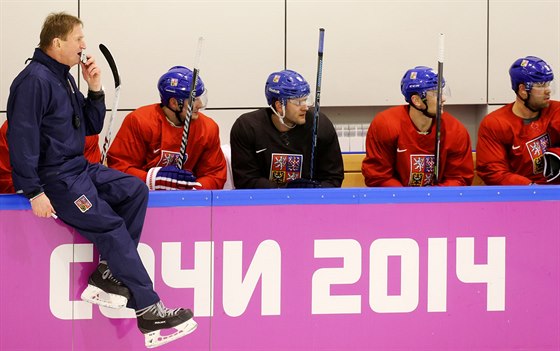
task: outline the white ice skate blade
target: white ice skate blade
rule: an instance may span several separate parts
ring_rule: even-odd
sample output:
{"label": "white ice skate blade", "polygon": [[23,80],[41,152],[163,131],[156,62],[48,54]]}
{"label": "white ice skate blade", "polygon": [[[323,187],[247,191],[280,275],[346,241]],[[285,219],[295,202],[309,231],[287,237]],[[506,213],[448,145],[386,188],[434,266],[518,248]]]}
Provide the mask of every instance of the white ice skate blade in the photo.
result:
{"label": "white ice skate blade", "polygon": [[88,286],[81,295],[82,300],[90,303],[114,309],[118,309],[126,306],[128,300],[123,296],[115,294],[107,293],[99,288],[95,286],[87,284]]}
{"label": "white ice skate blade", "polygon": [[[160,333],[162,331],[158,330],[145,334],[145,346],[148,348],[153,348],[158,347],[178,339],[191,333],[197,328],[197,324],[192,318],[187,321],[174,327],[177,331],[172,334],[162,336]],[[162,329],[167,330],[169,329]]]}

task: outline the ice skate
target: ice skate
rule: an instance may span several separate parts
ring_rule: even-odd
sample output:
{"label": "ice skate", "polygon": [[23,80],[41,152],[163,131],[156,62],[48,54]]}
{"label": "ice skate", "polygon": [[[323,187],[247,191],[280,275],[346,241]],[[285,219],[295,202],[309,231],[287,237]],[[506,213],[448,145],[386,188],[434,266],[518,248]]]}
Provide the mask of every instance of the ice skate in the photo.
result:
{"label": "ice skate", "polygon": [[124,307],[130,298],[130,290],[112,275],[106,263],[101,262],[89,278],[88,283],[88,287],[82,292],[81,299],[90,303],[116,309]]}
{"label": "ice skate", "polygon": [[[178,339],[191,333],[197,328],[197,324],[193,319],[193,314],[191,310],[182,308],[170,309],[166,308],[160,300],[155,304],[136,311],[137,320],[139,329],[145,336],[145,347],[150,348],[157,347]],[[172,334],[165,335],[161,335],[161,331],[166,329],[176,329]]]}

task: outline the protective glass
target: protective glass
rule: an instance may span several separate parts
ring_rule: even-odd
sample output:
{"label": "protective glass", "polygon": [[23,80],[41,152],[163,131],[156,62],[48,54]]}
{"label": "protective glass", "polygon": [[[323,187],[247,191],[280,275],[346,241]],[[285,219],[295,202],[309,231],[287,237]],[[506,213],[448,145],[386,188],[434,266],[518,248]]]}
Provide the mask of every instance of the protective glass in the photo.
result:
{"label": "protective glass", "polygon": [[207,90],[206,87],[201,95],[196,97],[195,100],[194,104],[200,104],[200,106],[198,109],[198,110],[202,110],[206,108],[207,107],[208,97]]}
{"label": "protective glass", "polygon": [[533,82],[532,85],[531,90],[531,94],[536,95],[545,95],[547,94],[554,95],[555,91],[556,83],[555,79],[551,81],[543,82]]}
{"label": "protective glass", "polygon": [[292,104],[299,107],[308,106],[306,107],[311,107],[314,105],[314,101],[309,94],[307,97],[305,97],[294,99],[288,99],[287,101]]}
{"label": "protective glass", "polygon": [[[448,84],[447,84],[443,87],[442,88],[442,97],[445,99],[447,99],[451,97],[452,96],[451,91]],[[426,91],[426,95],[432,97],[437,98],[437,87],[436,89]]]}

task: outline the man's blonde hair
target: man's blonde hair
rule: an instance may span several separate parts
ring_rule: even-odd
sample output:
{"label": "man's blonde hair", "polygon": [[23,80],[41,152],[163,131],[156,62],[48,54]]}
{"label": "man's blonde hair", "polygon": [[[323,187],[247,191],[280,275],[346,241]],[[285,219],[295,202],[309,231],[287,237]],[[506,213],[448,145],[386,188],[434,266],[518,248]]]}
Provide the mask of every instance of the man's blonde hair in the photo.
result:
{"label": "man's blonde hair", "polygon": [[44,51],[49,48],[52,44],[53,39],[58,38],[65,40],[72,31],[76,25],[83,25],[82,21],[79,18],[64,12],[57,13],[51,13],[45,20],[40,35],[40,40],[39,47]]}

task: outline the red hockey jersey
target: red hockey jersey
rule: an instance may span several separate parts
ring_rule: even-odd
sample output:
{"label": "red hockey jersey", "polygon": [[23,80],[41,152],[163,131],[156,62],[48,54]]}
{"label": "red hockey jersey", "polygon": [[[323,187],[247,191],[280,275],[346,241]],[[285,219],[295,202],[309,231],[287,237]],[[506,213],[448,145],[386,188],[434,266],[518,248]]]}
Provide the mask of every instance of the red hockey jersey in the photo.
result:
{"label": "red hockey jersey", "polygon": [[[168,121],[159,103],[141,107],[126,116],[107,154],[107,162],[108,166],[137,177],[146,182],[147,171],[153,167],[162,167],[175,164],[180,156],[179,152],[183,130],[183,126],[174,126]],[[191,170],[204,190],[222,189],[227,177],[226,161],[221,149],[218,125],[210,118],[198,111],[198,118],[191,121],[187,149],[187,159],[182,168]]]}
{"label": "red hockey jersey", "polygon": [[[408,105],[403,105],[390,108],[377,114],[370,125],[366,138],[366,156],[362,164],[362,172],[365,178],[366,185],[371,187],[382,186],[425,186],[433,184],[435,160],[435,123],[433,123],[429,133],[419,133],[408,114]],[[450,114],[444,112],[441,117],[440,165],[438,185],[447,186],[457,186],[470,185],[474,177],[471,143],[468,132],[464,126]]]}
{"label": "red hockey jersey", "polygon": [[487,185],[527,185],[532,183],[543,184],[548,184],[543,174],[544,161],[543,156],[548,147],[560,144],[560,101],[550,101],[550,105],[541,111],[539,119],[525,120],[515,115],[512,110],[513,103],[504,106],[486,116],[481,123],[478,131],[477,154],[477,172]]}

